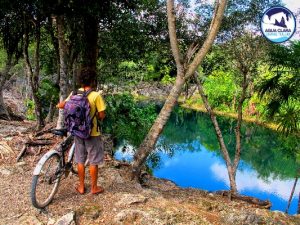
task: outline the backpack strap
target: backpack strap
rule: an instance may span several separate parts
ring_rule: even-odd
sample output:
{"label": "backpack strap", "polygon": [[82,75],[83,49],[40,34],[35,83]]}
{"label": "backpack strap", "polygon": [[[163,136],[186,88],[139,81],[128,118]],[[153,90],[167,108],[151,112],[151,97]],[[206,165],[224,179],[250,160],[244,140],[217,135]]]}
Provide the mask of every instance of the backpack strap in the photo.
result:
{"label": "backpack strap", "polygon": [[75,95],[80,94],[84,96],[85,97],[86,97],[93,91],[95,90],[92,88],[86,91],[76,90],[75,89],[72,93],[72,95]]}
{"label": "backpack strap", "polygon": [[77,95],[78,91],[79,90],[73,90],[71,94],[73,95]]}
{"label": "backpack strap", "polygon": [[93,90],[94,92],[94,89],[90,88],[92,89],[86,90],[88,91],[83,91],[83,96],[87,97]]}

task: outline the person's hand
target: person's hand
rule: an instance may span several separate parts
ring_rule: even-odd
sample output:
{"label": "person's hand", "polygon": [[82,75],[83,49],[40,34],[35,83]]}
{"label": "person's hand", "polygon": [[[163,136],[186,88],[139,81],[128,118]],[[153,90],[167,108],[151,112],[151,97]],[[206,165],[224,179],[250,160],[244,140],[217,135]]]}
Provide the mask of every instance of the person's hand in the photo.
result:
{"label": "person's hand", "polygon": [[65,101],[61,102],[56,105],[57,108],[62,109],[63,109],[65,105]]}
{"label": "person's hand", "polygon": [[98,112],[98,119],[102,121],[103,121],[106,115],[105,116],[105,111],[100,111],[102,112]]}

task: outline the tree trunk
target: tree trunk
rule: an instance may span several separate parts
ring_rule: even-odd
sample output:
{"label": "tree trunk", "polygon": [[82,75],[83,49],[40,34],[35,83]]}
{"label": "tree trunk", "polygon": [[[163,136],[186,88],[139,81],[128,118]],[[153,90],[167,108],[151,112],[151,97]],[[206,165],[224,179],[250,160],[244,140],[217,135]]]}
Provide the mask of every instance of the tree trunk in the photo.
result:
{"label": "tree trunk", "polygon": [[10,117],[4,102],[3,93],[3,89],[2,87],[4,86],[1,86],[0,89],[0,119],[9,120],[10,120]]}
{"label": "tree trunk", "polygon": [[54,121],[53,120],[56,108],[56,105],[54,101],[54,97],[52,95],[50,102],[49,111],[45,120],[46,123],[50,123]]}
{"label": "tree trunk", "polygon": [[[60,61],[59,46],[57,38],[55,37],[54,30],[53,22],[50,18],[49,27],[49,31],[53,45],[54,45],[56,56],[57,72],[57,77],[55,81],[55,87],[58,88],[59,88],[60,78]],[[56,96],[52,96],[51,99],[49,110],[48,114],[46,118],[46,122],[53,122],[53,118],[55,113],[57,101]]]}
{"label": "tree trunk", "polygon": [[298,177],[296,177],[295,180],[294,184],[292,188],[290,198],[289,198],[287,207],[285,211],[287,214],[290,207],[291,201],[293,197],[295,190],[298,179]]}
{"label": "tree trunk", "polygon": [[238,107],[238,115],[237,124],[235,129],[236,141],[236,146],[234,162],[233,166],[235,171],[237,170],[240,159],[241,149],[241,128],[243,112],[243,104],[246,98],[246,92],[248,87],[247,72],[243,73],[242,92],[241,96],[239,100]]}
{"label": "tree trunk", "polygon": [[35,53],[35,70],[33,74],[32,81],[30,82],[32,82],[31,86],[34,87],[33,92],[33,96],[35,103],[35,110],[38,124],[37,125],[38,129],[40,129],[45,125],[44,120],[42,113],[42,106],[41,99],[40,99],[38,91],[39,87],[40,66],[40,35],[41,37],[40,30],[40,22],[36,20],[35,35],[36,46]]}
{"label": "tree trunk", "polygon": [[13,65],[12,61],[13,57],[13,55],[11,54],[7,54],[7,58],[5,67],[3,72],[0,73],[0,110],[0,118],[2,119],[9,120],[11,119],[4,102],[3,93],[3,89],[6,83],[11,77],[10,71]]}
{"label": "tree trunk", "polygon": [[35,111],[37,119],[37,130],[41,129],[44,125],[44,120],[42,116],[42,107],[38,92],[39,84],[39,75],[40,67],[39,63],[40,59],[40,52],[39,54],[40,48],[40,23],[37,19],[37,21],[35,21],[35,36],[36,46],[34,59],[35,63],[35,72],[33,72],[31,64],[29,58],[28,50],[29,42],[28,29],[27,25],[27,21],[24,22],[25,26],[24,41],[23,55],[24,53],[25,64],[28,77],[29,76],[30,80],[30,84],[32,92],[33,99],[35,104]]}
{"label": "tree trunk", "polygon": [[196,74],[196,72],[194,76],[197,86],[198,86],[198,90],[206,109],[209,114],[214,127],[217,138],[224,158],[225,160],[229,178],[230,185],[230,189],[234,194],[238,193],[237,189],[236,180],[236,169],[232,164],[227,148],[225,144],[221,129],[220,128],[216,117],[208,101],[207,97],[204,92],[203,87]]}
{"label": "tree trunk", "polygon": [[[64,19],[62,15],[60,15],[56,17],[56,22],[58,35],[59,53],[60,67],[59,65],[60,70],[59,75],[60,73],[60,79],[59,83],[60,89],[60,95],[59,100],[62,101],[66,99],[68,95],[68,75],[67,77],[68,71],[68,62],[67,64],[68,59],[68,55],[67,48],[64,37]],[[64,124],[64,120],[63,109],[59,109],[59,114],[57,124],[57,129],[59,129],[63,128]]]}
{"label": "tree trunk", "polygon": [[88,15],[83,18],[84,33],[83,38],[84,47],[82,57],[82,67],[88,67],[94,70],[96,70],[97,59],[98,55],[98,27],[98,23],[96,18],[92,16]]}
{"label": "tree trunk", "polygon": [[133,175],[135,179],[138,179],[141,171],[141,167],[144,163],[149,154],[153,151],[155,145],[158,139],[158,138],[162,131],[169,118],[172,111],[177,102],[177,100],[180,94],[185,81],[182,77],[182,74],[178,74],[180,75],[177,75],[176,82],[171,91],[164,105],[154,123],[151,128],[146,137],[140,146],[137,152],[139,154],[135,154],[134,159],[133,166]]}
{"label": "tree trunk", "polygon": [[76,59],[75,59],[73,64],[72,73],[72,89],[74,92],[77,88],[77,80],[79,68],[78,67],[78,63]]}

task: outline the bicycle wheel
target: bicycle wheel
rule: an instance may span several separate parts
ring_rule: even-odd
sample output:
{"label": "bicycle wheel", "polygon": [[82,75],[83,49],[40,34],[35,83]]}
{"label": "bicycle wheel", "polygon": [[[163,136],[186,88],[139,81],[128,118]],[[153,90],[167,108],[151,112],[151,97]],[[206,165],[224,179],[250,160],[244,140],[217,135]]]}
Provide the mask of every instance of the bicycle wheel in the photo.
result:
{"label": "bicycle wheel", "polygon": [[60,165],[60,157],[55,151],[54,153],[48,156],[46,157],[48,157],[41,166],[41,169],[39,174],[33,176],[32,184],[31,189],[31,198],[33,206],[37,208],[42,209],[49,205],[58,189],[59,184],[61,176]]}

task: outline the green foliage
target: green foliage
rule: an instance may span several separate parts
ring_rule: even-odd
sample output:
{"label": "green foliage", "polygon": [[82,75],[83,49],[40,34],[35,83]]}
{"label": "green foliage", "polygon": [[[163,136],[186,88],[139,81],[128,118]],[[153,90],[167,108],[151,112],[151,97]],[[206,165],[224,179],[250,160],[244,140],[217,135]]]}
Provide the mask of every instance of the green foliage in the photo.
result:
{"label": "green foliage", "polygon": [[51,99],[50,100],[49,96],[53,96],[55,99],[55,101],[58,101],[59,95],[59,88],[55,85],[53,81],[49,79],[43,79],[40,84],[40,87],[39,91],[40,97],[44,99],[50,101]]}
{"label": "green foliage", "polygon": [[205,92],[208,96],[209,101],[212,107],[219,108],[217,109],[230,110],[232,107],[233,99],[236,94],[237,90],[237,88],[234,82],[232,72],[226,72],[219,70],[214,70],[211,75],[206,79],[204,84]]}
{"label": "green foliage", "polygon": [[35,105],[33,100],[31,99],[25,99],[26,113],[26,119],[31,120],[36,120],[35,109]]}
{"label": "green foliage", "polygon": [[112,95],[105,98],[107,106],[106,117],[104,121],[104,131],[111,134],[115,138],[118,140],[126,140],[130,144],[136,147],[141,143],[150,128],[156,117],[156,113],[155,106],[152,104],[143,105],[135,101],[131,95],[127,94],[123,94],[121,95]]}
{"label": "green foliage", "polygon": [[165,85],[174,84],[176,79],[175,77],[171,77],[171,76],[167,74],[168,75],[166,75],[162,78],[161,83]]}
{"label": "green foliage", "polygon": [[275,120],[279,125],[278,129],[285,134],[291,134],[296,133],[300,131],[300,102],[295,99],[290,98],[288,101],[281,105],[281,106],[278,113],[275,118]]}
{"label": "green foliage", "polygon": [[170,59],[168,55],[166,55],[166,51],[155,51],[157,52],[152,52],[148,54],[146,54],[147,70],[145,76],[145,80],[151,81],[155,80],[157,81],[163,79],[167,82],[172,80],[172,75],[175,74],[173,66],[171,63],[172,60]]}
{"label": "green foliage", "polygon": [[7,56],[3,48],[0,48],[0,70],[3,70],[5,66],[5,63]]}
{"label": "green foliage", "polygon": [[260,94],[262,101],[267,102],[265,111],[271,120],[273,120],[279,124],[279,130],[286,134],[299,134],[300,130],[299,122],[300,123],[299,111],[300,109],[300,84],[299,76],[300,66],[299,62],[300,56],[300,41],[291,43],[289,46],[277,45],[271,45],[269,51],[269,63],[270,65],[266,72],[258,84]]}
{"label": "green foliage", "polygon": [[[44,117],[48,113],[48,109],[52,100],[55,102],[58,102],[59,100],[59,89],[54,83],[54,82],[49,79],[46,78],[42,80],[40,84],[38,96],[41,100]],[[53,98],[55,99],[51,99],[52,98]]]}
{"label": "green foliage", "polygon": [[57,55],[51,39],[50,36],[45,29],[42,29],[41,31],[44,38],[41,40],[40,51],[40,61],[42,73],[46,74],[47,75],[51,75],[57,73]]}

